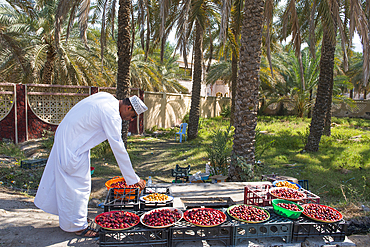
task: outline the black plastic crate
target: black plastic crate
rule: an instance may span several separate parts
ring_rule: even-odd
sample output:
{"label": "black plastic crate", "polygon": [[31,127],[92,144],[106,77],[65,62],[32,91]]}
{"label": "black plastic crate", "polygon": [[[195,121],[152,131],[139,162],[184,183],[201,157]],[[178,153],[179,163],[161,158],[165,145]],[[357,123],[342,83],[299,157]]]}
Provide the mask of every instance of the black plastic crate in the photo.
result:
{"label": "black plastic crate", "polygon": [[269,208],[265,208],[270,214],[270,219],[264,222],[260,223],[248,223],[236,220],[228,215],[229,219],[232,223],[234,227],[233,232],[233,242],[234,246],[239,244],[243,241],[247,239],[256,239],[276,237],[281,237],[285,242],[290,243],[292,239],[293,221],[287,218],[278,215],[274,213],[272,207],[267,207]]}
{"label": "black plastic crate", "polygon": [[149,246],[168,247],[168,241],[169,229],[167,228],[156,229],[150,228],[143,226],[139,224],[131,229],[115,231],[116,230],[108,230],[101,228],[99,231],[99,246],[107,246],[111,247],[122,246]]}
{"label": "black plastic crate", "polygon": [[304,188],[304,189],[309,191],[309,185],[308,180],[298,180],[298,184],[303,188]]}
{"label": "black plastic crate", "polygon": [[303,216],[294,221],[293,225],[292,242],[304,242],[307,237],[314,237],[319,236],[323,237],[328,236],[332,237],[336,241],[344,241],[347,231],[348,227],[348,223],[343,220],[333,223],[325,223],[311,220]]}
{"label": "black plastic crate", "polygon": [[140,195],[140,191],[139,188],[110,188],[106,197],[106,199],[103,205],[104,207],[104,212],[106,212],[118,210],[125,210],[123,209],[130,210],[139,211],[140,207],[139,199]]}
{"label": "black plastic crate", "polygon": [[[165,202],[148,202],[140,201],[140,210],[145,211],[146,211],[161,207],[173,207],[173,201]],[[163,194],[170,195],[170,191],[169,187],[163,187],[151,186],[147,186],[143,191],[142,197],[148,195],[152,193],[158,193]]]}
{"label": "black plastic crate", "polygon": [[21,161],[21,168],[28,169],[33,169],[46,166],[47,160],[47,158],[43,158],[45,159],[26,160]]}
{"label": "black plastic crate", "polygon": [[[183,219],[179,222],[177,222],[174,226],[170,227],[169,240],[169,246],[176,246],[179,242],[196,241],[203,241],[201,240],[210,241],[217,241],[221,242],[226,246],[231,246],[233,242],[233,226],[231,222],[227,220],[219,226],[211,227],[204,227],[196,226],[188,222]],[[226,209],[217,209],[225,213],[226,213]]]}

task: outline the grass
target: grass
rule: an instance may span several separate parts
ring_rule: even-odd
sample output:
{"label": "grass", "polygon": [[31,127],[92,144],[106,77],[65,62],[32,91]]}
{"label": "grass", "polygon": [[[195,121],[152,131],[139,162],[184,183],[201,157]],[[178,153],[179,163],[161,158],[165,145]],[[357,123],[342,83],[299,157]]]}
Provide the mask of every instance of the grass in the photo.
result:
{"label": "grass", "polygon": [[[347,118],[332,118],[332,133],[330,137],[322,136],[319,152],[315,153],[309,153],[301,152],[305,145],[310,119],[301,119],[294,117],[281,117],[259,116],[257,128],[261,133],[257,135],[257,150],[266,147],[257,157],[264,165],[260,170],[260,174],[276,174],[294,177],[300,180],[309,180],[309,190],[321,197],[321,203],[329,205],[337,205],[362,204],[369,205],[370,197],[370,150],[370,120]],[[150,175],[155,182],[172,182],[171,171],[177,164],[184,167],[190,164],[192,172],[205,171],[205,165],[208,161],[205,147],[211,143],[210,136],[215,129],[226,129],[230,122],[220,117],[209,119],[201,119],[198,135],[196,139],[182,143],[174,142],[174,134],[177,129],[156,129],[158,136],[132,136],[128,138],[128,151],[134,168],[138,175],[146,180]],[[108,143],[104,142],[91,150],[91,163],[95,168],[94,177],[106,181],[117,175],[120,175],[120,171]],[[6,185],[14,185],[15,187],[36,189],[43,169],[31,170],[22,170],[17,162],[11,165],[0,167],[0,180]],[[22,159],[22,153],[14,146],[0,144],[0,154]],[[16,180],[16,185],[10,182]],[[260,177],[256,176],[255,181]]]}

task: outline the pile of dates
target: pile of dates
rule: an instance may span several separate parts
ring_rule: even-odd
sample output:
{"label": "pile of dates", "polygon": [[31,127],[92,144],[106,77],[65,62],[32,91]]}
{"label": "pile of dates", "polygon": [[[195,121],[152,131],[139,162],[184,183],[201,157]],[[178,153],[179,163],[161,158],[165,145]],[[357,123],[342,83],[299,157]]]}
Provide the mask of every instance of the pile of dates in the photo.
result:
{"label": "pile of dates", "polygon": [[280,181],[276,183],[276,186],[279,187],[285,187],[297,190],[300,188],[295,184],[291,183],[287,181]]}
{"label": "pile of dates", "polygon": [[191,209],[185,212],[184,217],[185,220],[196,225],[203,226],[214,226],[218,225],[222,223],[226,220],[226,215],[222,212],[221,211],[209,208],[194,208],[196,209]]}
{"label": "pile of dates", "polygon": [[123,211],[114,211],[105,213],[98,215],[95,219],[96,223],[102,227],[104,228],[115,229],[125,229],[136,225],[139,223],[140,219],[138,215],[129,212]]}
{"label": "pile of dates", "polygon": [[342,218],[341,214],[337,211],[327,206],[316,204],[306,204],[305,206],[304,204],[304,209],[303,214],[311,218],[323,221],[334,222],[341,220]]}
{"label": "pile of dates", "polygon": [[168,195],[157,193],[153,193],[143,197],[144,200],[149,201],[165,201],[169,200],[169,199]]}
{"label": "pile of dates", "polygon": [[241,204],[243,205],[239,205],[235,206],[229,210],[229,214],[235,218],[245,221],[252,222],[258,222],[268,220],[269,216],[264,210],[257,207]]}
{"label": "pile of dates", "polygon": [[156,209],[146,213],[142,219],[143,223],[148,226],[159,227],[165,227],[173,224],[180,220],[182,216],[180,212],[176,209]]}
{"label": "pile of dates", "polygon": [[300,200],[306,197],[305,196],[303,193],[293,189],[289,188],[282,187],[282,188],[275,189],[270,191],[271,194],[276,197],[289,200]]}
{"label": "pile of dates", "polygon": [[298,212],[302,210],[295,204],[291,203],[279,203],[277,204],[276,205],[285,209],[288,209],[289,210]]}
{"label": "pile of dates", "polygon": [[115,182],[110,185],[111,188],[137,188],[140,186],[136,185],[127,185],[126,181],[122,180],[124,181],[119,181]]}

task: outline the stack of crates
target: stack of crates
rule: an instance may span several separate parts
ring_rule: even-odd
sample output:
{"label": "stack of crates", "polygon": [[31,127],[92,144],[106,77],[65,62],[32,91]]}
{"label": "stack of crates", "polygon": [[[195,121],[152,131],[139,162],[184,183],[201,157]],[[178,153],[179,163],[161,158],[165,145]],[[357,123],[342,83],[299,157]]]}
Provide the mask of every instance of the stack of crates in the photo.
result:
{"label": "stack of crates", "polygon": [[[250,205],[261,206],[261,207],[272,206],[272,200],[276,198],[269,193],[269,191],[272,186],[271,184],[267,183],[266,184],[254,185],[247,185],[244,189],[244,204]],[[309,191],[302,188],[299,192],[303,192],[306,196],[307,197],[302,200],[304,203],[314,203],[319,204],[320,202],[320,197]]]}
{"label": "stack of crates", "polygon": [[292,242],[304,242],[307,237],[331,237],[335,241],[344,241],[348,227],[348,223],[343,220],[337,222],[331,223],[327,223],[315,221],[302,216],[295,220],[293,225]]}
{"label": "stack of crates", "polygon": [[[169,246],[175,246],[181,242],[202,241],[218,241],[222,243],[226,246],[232,246],[233,242],[233,224],[228,220],[221,224],[215,227],[202,227],[194,225],[184,220],[179,221],[174,226],[170,227],[170,232],[169,236],[170,238],[169,242]],[[226,215],[226,209],[217,209],[223,211]]]}
{"label": "stack of crates", "polygon": [[[100,228],[99,235],[99,246],[111,246],[109,247],[118,246],[150,246],[167,247],[169,238],[169,228],[151,228],[140,225],[124,230],[112,230]],[[154,209],[149,207],[150,205],[145,205],[145,202],[140,202],[140,196],[143,194],[139,188],[110,188],[106,197],[104,204],[103,204],[105,213],[106,212],[121,210],[129,211],[139,216],[143,214],[144,210]],[[144,190],[144,194],[149,194],[155,192],[159,193],[165,190],[167,195],[169,192],[169,188],[148,187]],[[172,201],[171,203],[157,204],[156,207],[165,206],[173,206]]]}
{"label": "stack of crates", "polygon": [[[142,200],[140,200],[140,210],[142,211],[146,211],[151,210],[155,208],[162,207],[173,207],[173,201],[159,202],[146,202]],[[170,192],[169,187],[146,187],[143,192],[143,193],[142,197],[154,193],[158,193],[163,194],[170,195]]]}
{"label": "stack of crates", "polygon": [[267,238],[274,237],[281,237],[285,242],[290,243],[292,239],[292,235],[293,221],[287,218],[278,215],[274,213],[272,207],[267,207],[269,208],[264,208],[270,213],[270,217],[267,221],[260,223],[247,223],[243,222],[230,218],[230,220],[234,226],[233,233],[233,245],[235,246],[241,244],[244,240],[253,239]]}
{"label": "stack of crates", "polygon": [[[168,241],[169,229],[167,228],[156,229],[145,227],[146,226],[137,225],[137,226],[130,228],[126,230],[110,230],[101,228],[99,232],[99,246],[115,247],[122,246],[149,246],[168,247]],[[143,215],[143,212],[139,212],[131,211],[139,216]]]}
{"label": "stack of crates", "polygon": [[110,188],[106,197],[104,204],[104,212],[106,212],[118,210],[128,210],[139,211],[140,207],[139,196],[140,196],[140,192],[139,188]]}

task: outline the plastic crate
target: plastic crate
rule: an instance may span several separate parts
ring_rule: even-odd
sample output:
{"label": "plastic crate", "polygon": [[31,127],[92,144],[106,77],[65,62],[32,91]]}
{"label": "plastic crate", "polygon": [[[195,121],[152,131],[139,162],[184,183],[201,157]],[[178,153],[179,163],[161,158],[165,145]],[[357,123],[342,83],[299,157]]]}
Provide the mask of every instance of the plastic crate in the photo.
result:
{"label": "plastic crate", "polygon": [[43,167],[46,165],[47,161],[46,157],[45,159],[28,160],[25,160],[21,161],[21,168],[28,169],[32,169],[36,168]]}
{"label": "plastic crate", "polygon": [[241,244],[241,242],[247,239],[256,239],[277,237],[281,237],[285,242],[290,243],[292,239],[293,221],[287,218],[275,214],[272,207],[267,207],[269,208],[265,208],[270,214],[270,219],[265,222],[259,223],[248,223],[239,221],[232,218],[228,216],[230,221],[233,225],[233,245],[235,246]]}
{"label": "plastic crate", "polygon": [[271,184],[267,183],[266,184],[254,185],[247,185],[244,189],[244,204],[251,205],[260,206],[264,207],[273,205],[272,204],[272,197],[268,192],[268,191],[272,186]]}
{"label": "plastic crate", "polygon": [[[251,205],[266,207],[267,206],[272,206],[272,199],[278,199],[274,197],[269,193],[269,190],[272,186],[269,184],[263,184],[261,185],[249,185],[244,188],[244,204]],[[306,198],[302,200],[304,204],[305,203],[314,203],[319,204],[320,202],[320,197],[309,191],[304,189],[299,190],[304,193],[305,193],[306,197]]]}
{"label": "plastic crate", "polygon": [[168,247],[168,241],[169,229],[167,228],[156,229],[144,227],[139,225],[132,228],[126,230],[122,230],[118,231],[108,230],[101,228],[99,231],[99,246],[107,246],[111,247],[122,246],[149,246]]}
{"label": "plastic crate", "polygon": [[140,195],[140,193],[139,188],[110,188],[106,197],[104,204],[103,203],[104,208],[104,212],[108,212],[110,211],[127,209],[130,210],[139,211],[140,207],[139,199]]}
{"label": "plastic crate", "polygon": [[[170,227],[169,240],[169,246],[176,246],[179,242],[198,241],[217,241],[221,242],[226,246],[231,246],[233,237],[233,226],[231,222],[227,220],[222,224],[218,226],[212,227],[202,227],[196,226],[184,220],[179,221],[174,226]],[[226,209],[218,209],[226,213]]]}
{"label": "plastic crate", "polygon": [[303,188],[306,190],[309,190],[309,185],[308,180],[298,180],[298,184]]}
{"label": "plastic crate", "polygon": [[332,237],[336,241],[344,241],[347,231],[348,227],[348,223],[343,220],[333,223],[326,223],[314,221],[303,216],[294,221],[293,225],[292,242],[304,242],[307,237],[311,237],[322,236],[320,237],[328,236]]}
{"label": "plastic crate", "polygon": [[[144,211],[151,210],[155,208],[162,207],[173,207],[173,201],[165,202],[155,202],[151,203],[140,201],[140,210]],[[159,193],[163,194],[170,195],[170,191],[169,187],[165,187],[149,186],[151,187],[146,187],[143,191],[142,197],[143,196],[148,195],[152,193]]]}
{"label": "plastic crate", "polygon": [[304,199],[303,200],[304,203],[314,203],[319,204],[320,202],[320,197],[313,193],[307,190],[303,189],[300,190],[300,191],[306,194],[306,198]]}

